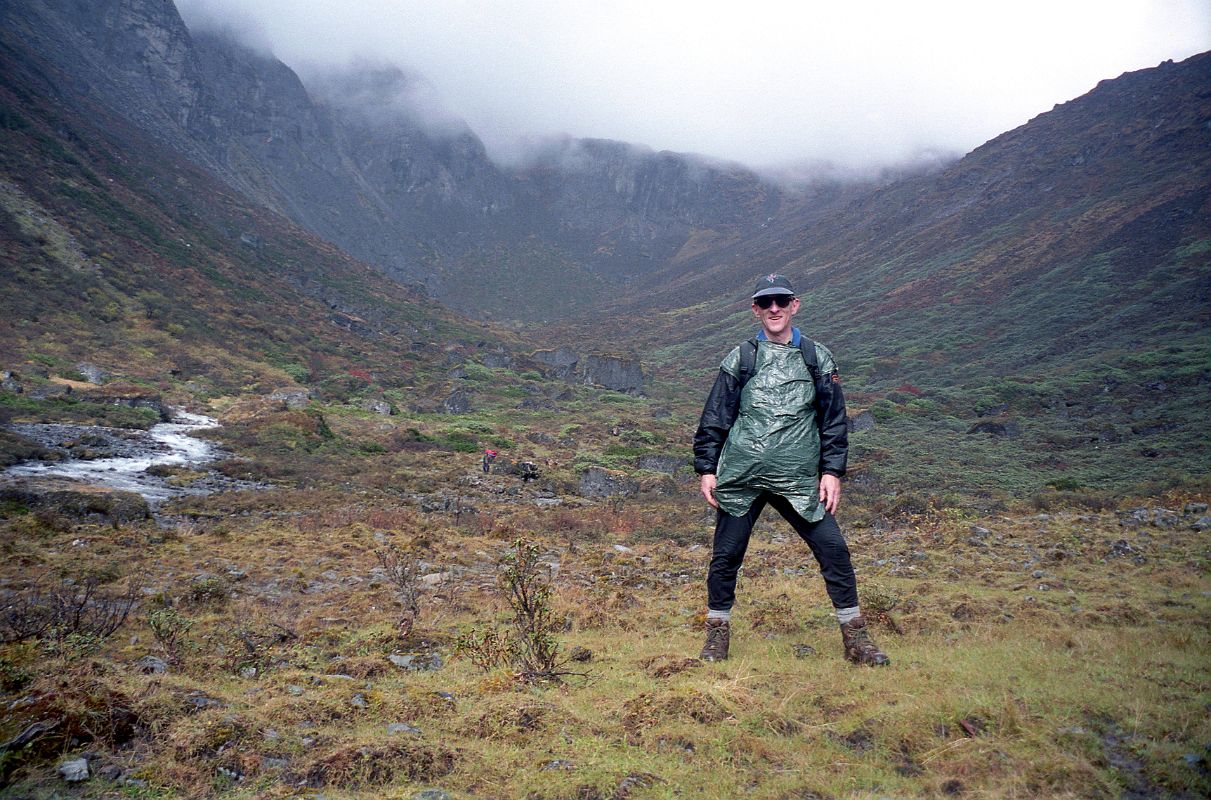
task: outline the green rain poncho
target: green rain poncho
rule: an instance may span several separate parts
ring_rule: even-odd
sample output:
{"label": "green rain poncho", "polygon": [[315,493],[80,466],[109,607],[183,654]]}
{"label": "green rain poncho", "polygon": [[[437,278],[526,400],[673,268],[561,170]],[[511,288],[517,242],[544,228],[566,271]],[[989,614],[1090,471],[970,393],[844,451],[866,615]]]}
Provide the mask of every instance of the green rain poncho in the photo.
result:
{"label": "green rain poncho", "polygon": [[[820,441],[814,402],[816,392],[812,377],[797,346],[761,340],[757,350],[754,374],[741,391],[739,412],[720,453],[715,496],[723,511],[732,516],[743,516],[761,492],[766,491],[785,497],[806,521],[819,521],[825,515],[818,496]],[[816,352],[821,374],[828,375],[836,370],[832,354],[817,342]],[[721,368],[734,377],[740,377],[740,350],[737,346],[722,362]]]}

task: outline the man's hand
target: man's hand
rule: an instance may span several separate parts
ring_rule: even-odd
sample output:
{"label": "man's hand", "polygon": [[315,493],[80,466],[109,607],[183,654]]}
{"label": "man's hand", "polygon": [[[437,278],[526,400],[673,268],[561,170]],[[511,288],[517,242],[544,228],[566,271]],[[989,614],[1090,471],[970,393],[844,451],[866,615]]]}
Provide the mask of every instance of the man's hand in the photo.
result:
{"label": "man's hand", "polygon": [[710,506],[719,510],[719,505],[714,496],[714,492],[717,482],[717,476],[714,474],[702,474],[700,477],[700,491]]}
{"label": "man's hand", "polygon": [[819,483],[819,501],[824,504],[825,510],[830,514],[834,513],[839,504],[841,493],[841,489],[840,480],[837,476],[829,474],[825,474],[821,476]]}

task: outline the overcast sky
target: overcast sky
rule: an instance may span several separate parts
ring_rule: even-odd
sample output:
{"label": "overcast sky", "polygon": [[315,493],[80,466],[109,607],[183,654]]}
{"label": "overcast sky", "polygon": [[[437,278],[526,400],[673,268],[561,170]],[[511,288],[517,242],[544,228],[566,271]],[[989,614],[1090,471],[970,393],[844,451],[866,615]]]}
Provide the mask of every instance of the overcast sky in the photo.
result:
{"label": "overcast sky", "polygon": [[498,157],[516,153],[519,138],[556,134],[617,139],[675,151],[694,152],[765,167],[816,160],[853,168],[901,162],[931,151],[963,153],[1061,103],[1089,91],[1099,80],[1211,49],[1211,3],[1206,0],[1020,0],[1016,2],[868,0],[825,2],[610,0],[176,0],[188,24],[198,25],[224,21],[301,73],[315,66],[345,66],[355,59],[390,62],[424,76],[447,109],[464,119]]}

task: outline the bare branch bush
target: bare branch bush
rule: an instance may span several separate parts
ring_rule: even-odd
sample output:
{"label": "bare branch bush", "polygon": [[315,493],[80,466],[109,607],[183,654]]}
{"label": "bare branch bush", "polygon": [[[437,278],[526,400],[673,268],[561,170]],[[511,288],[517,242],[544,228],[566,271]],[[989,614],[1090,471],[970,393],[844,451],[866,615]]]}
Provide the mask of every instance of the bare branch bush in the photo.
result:
{"label": "bare branch bush", "polygon": [[63,576],[56,582],[42,576],[8,598],[0,612],[0,642],[10,643],[33,639],[62,643],[70,637],[98,641],[108,638],[124,623],[139,597],[142,584],[141,580],[131,580],[123,590],[108,587],[103,576],[90,575],[78,580]]}
{"label": "bare branch bush", "polygon": [[516,649],[508,631],[495,627],[475,629],[459,635],[454,644],[454,652],[456,656],[468,659],[472,664],[483,672],[487,673],[514,660]]}
{"label": "bare branch bush", "polygon": [[420,615],[420,567],[416,556],[392,544],[374,551],[388,579],[394,585],[401,608],[399,620],[397,624],[400,638],[405,640],[411,634]]}

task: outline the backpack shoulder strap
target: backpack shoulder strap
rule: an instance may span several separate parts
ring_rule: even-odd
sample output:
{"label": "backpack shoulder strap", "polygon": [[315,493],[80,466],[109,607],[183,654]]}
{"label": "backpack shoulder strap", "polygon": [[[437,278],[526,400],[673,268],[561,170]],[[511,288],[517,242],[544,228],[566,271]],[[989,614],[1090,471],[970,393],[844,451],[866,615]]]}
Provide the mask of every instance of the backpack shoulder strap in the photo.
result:
{"label": "backpack shoulder strap", "polygon": [[744,342],[740,345],[739,374],[739,382],[741,389],[745,386],[755,371],[756,358],[758,346],[757,339],[754,337]]}
{"label": "backpack shoulder strap", "polygon": [[819,366],[815,342],[807,337],[800,335],[800,341],[799,346],[804,362],[810,373],[814,383],[819,383]]}

